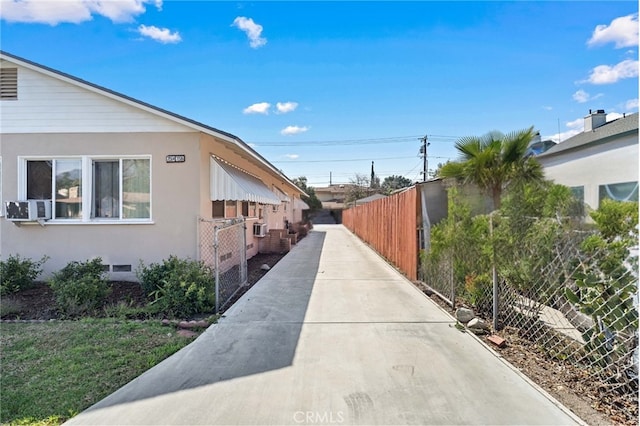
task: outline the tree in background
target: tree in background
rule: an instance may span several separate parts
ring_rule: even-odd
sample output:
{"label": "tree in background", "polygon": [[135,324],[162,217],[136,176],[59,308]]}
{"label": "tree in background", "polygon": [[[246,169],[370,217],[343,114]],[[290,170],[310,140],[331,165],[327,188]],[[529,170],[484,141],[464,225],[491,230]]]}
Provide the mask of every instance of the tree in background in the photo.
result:
{"label": "tree in background", "polygon": [[461,155],[461,160],[445,164],[440,168],[439,177],[450,178],[455,178],[464,182],[475,184],[492,198],[494,209],[500,209],[502,194],[506,187],[514,182],[536,181],[544,179],[541,165],[532,157],[525,157],[527,148],[534,135],[533,126],[528,129],[512,132],[506,135],[496,131],[490,132],[480,137],[465,137],[456,142],[455,146]]}
{"label": "tree in background", "polygon": [[308,196],[301,195],[301,200],[308,204],[311,211],[322,209],[322,204],[320,200],[316,196],[314,187],[307,186],[307,179],[305,176],[301,176],[292,180],[293,183],[300,189],[305,192]]}
{"label": "tree in background", "polygon": [[383,192],[388,195],[395,190],[403,188],[410,187],[413,183],[411,180],[403,176],[396,175],[392,175],[385,178],[383,182],[381,187]]}
{"label": "tree in background", "polygon": [[379,190],[370,187],[370,178],[363,174],[356,173],[354,177],[350,179],[350,184],[345,186],[346,190],[345,199],[345,203],[351,203],[379,192]]}

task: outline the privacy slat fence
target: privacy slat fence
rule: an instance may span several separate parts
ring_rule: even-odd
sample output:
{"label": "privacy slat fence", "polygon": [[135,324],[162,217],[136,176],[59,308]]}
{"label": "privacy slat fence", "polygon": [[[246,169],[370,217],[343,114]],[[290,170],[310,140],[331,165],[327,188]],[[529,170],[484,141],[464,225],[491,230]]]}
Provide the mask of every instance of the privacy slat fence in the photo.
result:
{"label": "privacy slat fence", "polygon": [[348,209],[343,212],[343,224],[352,232],[375,249],[380,254],[391,262],[411,280],[417,280],[418,246],[417,230],[418,226],[417,199],[417,192],[415,186],[401,193]]}

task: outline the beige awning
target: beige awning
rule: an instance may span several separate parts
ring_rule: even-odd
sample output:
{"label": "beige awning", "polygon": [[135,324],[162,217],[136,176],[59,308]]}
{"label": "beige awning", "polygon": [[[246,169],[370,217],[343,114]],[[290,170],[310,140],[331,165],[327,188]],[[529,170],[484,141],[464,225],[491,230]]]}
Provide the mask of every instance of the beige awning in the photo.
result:
{"label": "beige awning", "polygon": [[264,204],[279,205],[281,202],[278,196],[273,192],[259,179],[243,171],[232,165],[214,157],[211,157],[210,166],[211,172],[210,176],[211,180],[210,184],[212,201],[249,201]]}

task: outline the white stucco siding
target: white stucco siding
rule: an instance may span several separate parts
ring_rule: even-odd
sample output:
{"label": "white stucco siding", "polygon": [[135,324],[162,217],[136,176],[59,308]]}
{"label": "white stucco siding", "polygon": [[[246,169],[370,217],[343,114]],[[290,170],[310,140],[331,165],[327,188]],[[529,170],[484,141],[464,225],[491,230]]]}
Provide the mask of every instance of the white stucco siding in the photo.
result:
{"label": "white stucco siding", "polygon": [[592,208],[597,209],[599,204],[599,185],[627,182],[634,182],[638,181],[639,168],[638,164],[639,152],[637,139],[627,138],[613,143],[591,147],[587,149],[564,153],[547,158],[539,158],[543,165],[546,178],[563,185],[570,187],[584,187],[584,201]]}
{"label": "white stucco siding", "polygon": [[[18,65],[18,100],[0,100],[0,126],[3,134],[15,133],[116,132],[188,132],[194,130],[185,126],[110,97],[88,88],[52,77]],[[17,67],[3,60],[1,67]]]}

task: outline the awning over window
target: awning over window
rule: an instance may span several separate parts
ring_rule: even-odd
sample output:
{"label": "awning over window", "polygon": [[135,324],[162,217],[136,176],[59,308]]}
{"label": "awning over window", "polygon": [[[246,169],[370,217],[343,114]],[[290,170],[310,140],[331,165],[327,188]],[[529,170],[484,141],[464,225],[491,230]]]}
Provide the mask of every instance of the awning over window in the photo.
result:
{"label": "awning over window", "polygon": [[221,160],[211,157],[210,161],[211,177],[211,201],[221,201],[225,200],[234,201],[247,201],[256,202],[264,204],[279,205],[281,202],[278,196],[274,193],[260,180]]}
{"label": "awning over window", "polygon": [[273,191],[278,197],[282,202],[289,202],[291,201],[288,195],[277,187],[275,186],[273,186]]}
{"label": "awning over window", "polygon": [[294,200],[294,208],[300,210],[309,210],[310,208],[310,206],[305,202],[300,199],[296,198]]}

